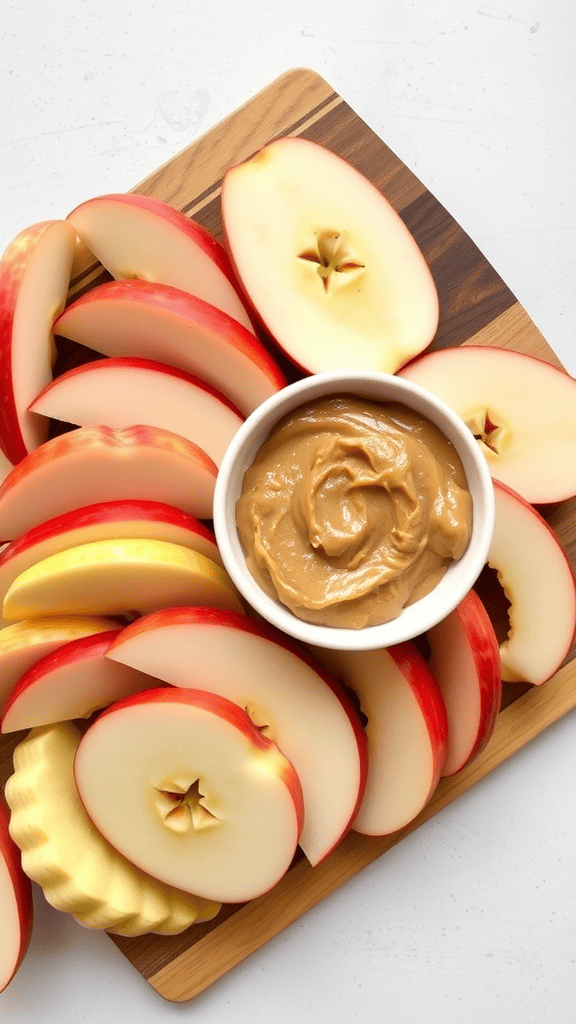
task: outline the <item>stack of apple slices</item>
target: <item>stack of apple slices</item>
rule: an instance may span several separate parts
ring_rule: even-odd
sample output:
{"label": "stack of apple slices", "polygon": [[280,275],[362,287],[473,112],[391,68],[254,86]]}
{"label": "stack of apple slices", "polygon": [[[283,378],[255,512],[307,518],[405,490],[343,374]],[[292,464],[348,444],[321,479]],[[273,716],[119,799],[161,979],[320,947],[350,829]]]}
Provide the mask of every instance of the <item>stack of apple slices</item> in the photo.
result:
{"label": "stack of apple slices", "polygon": [[[246,901],[272,888],[288,869],[299,846],[312,866],[327,858],[351,828],[371,836],[396,832],[418,817],[442,777],[460,772],[483,750],[495,727],[504,679],[541,684],[554,673],[570,649],[576,618],[576,587],[566,552],[535,506],[576,494],[576,383],[547,364],[498,349],[471,347],[421,355],[436,333],[439,303],[430,270],[404,224],[374,187],[335,154],[304,139],[280,139],[225,175],[221,201],[227,248],[183,214],[142,195],[108,195],[87,201],[62,220],[35,225],[16,238],[0,261],[0,366],[6,389],[0,412],[0,445],[5,473],[0,497],[0,710],[2,733],[30,730],[18,746],[0,817],[0,991],[23,958],[31,927],[30,877],[42,886],[48,900],[84,925],[134,935],[150,930],[169,935],[217,914],[222,901]],[[494,475],[497,525],[489,557],[510,602],[508,637],[500,645],[486,609],[474,591],[422,641],[360,654],[303,648],[247,613],[225,571],[208,524],[220,456],[245,416],[287,381],[253,324],[303,373],[347,367],[399,372],[444,397],[476,433]],[[77,238],[115,279],[93,288],[65,308]],[[102,356],[52,379],[56,336]],[[56,420],[68,431],[53,437]]]}

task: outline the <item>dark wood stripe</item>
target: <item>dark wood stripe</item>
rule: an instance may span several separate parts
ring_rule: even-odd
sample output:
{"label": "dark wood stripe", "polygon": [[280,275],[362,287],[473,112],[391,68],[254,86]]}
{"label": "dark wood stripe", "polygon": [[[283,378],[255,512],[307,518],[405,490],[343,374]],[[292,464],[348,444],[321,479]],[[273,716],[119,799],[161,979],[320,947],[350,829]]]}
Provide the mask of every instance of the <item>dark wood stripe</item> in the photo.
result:
{"label": "dark wood stripe", "polygon": [[440,325],[432,348],[460,345],[512,306],[518,300],[470,238],[441,204],[429,192],[425,193],[400,213],[428,261],[439,293],[440,309]]}

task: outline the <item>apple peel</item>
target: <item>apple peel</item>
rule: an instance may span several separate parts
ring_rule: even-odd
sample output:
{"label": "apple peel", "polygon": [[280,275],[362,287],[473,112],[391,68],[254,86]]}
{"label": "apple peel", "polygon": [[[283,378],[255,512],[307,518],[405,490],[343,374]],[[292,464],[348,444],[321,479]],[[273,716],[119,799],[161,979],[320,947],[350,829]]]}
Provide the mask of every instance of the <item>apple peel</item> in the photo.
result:
{"label": "apple peel", "polygon": [[76,753],[74,771],[79,794],[93,823],[112,845],[151,876],[208,898],[226,902],[243,902],[270,890],[288,870],[296,849],[303,819],[302,791],[294,768],[273,742],[263,736],[243,710],[222,697],[202,691],[169,687],[130,697],[113,705],[101,714],[83,736]]}
{"label": "apple peel", "polygon": [[268,624],[231,611],[205,607],[167,608],[143,617],[124,628],[110,646],[105,656],[180,688],[202,688],[227,698],[246,710],[255,725],[277,744],[296,769],[304,793],[305,815],[299,845],[313,866],[328,856],[350,828],[362,800],[367,772],[366,738],[358,715],[345,691],[310,655]]}
{"label": "apple peel", "polygon": [[197,603],[242,610],[234,587],[225,570],[204,556],[184,546],[163,541],[138,538],[94,541],[63,550],[46,558],[27,569],[14,580],[4,597],[3,614],[5,619],[14,620],[45,615],[123,615],[135,612],[141,614],[171,605]]}
{"label": "apple peel", "polygon": [[342,369],[362,369],[393,372],[430,344],[438,326],[439,312],[437,291],[427,263],[409,230],[383,194],[353,166],[325,147],[301,137],[283,137],[272,142],[247,161],[227,170],[223,180],[221,202],[225,242],[237,275],[256,314],[275,341],[296,365],[310,373]]}

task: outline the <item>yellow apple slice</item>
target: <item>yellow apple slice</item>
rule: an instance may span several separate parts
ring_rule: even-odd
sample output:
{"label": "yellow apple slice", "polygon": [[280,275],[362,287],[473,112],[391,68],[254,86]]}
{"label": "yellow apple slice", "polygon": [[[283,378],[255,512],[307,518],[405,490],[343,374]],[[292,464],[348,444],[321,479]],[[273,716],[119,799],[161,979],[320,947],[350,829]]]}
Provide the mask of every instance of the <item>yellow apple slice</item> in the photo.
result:
{"label": "yellow apple slice", "polygon": [[327,148],[302,138],[286,137],[273,142],[247,161],[228,170],[222,185],[222,213],[226,242],[239,278],[260,319],[280,346],[296,364],[311,373],[349,368],[393,372],[430,344],[437,328],[439,312],[436,288],[425,259],[403,221],[377,188],[352,166]]}
{"label": "yellow apple slice", "polygon": [[109,619],[95,616],[51,616],[46,612],[46,617],[39,619],[29,619],[25,616],[20,617],[25,621],[13,622],[0,630],[0,715],[4,711],[8,698],[19,679],[32,665],[61,646],[79,638],[93,635],[112,628],[118,624]]}
{"label": "yellow apple slice", "polygon": [[151,931],[174,932],[185,929],[201,915],[212,915],[217,908],[213,903],[208,904],[192,895],[175,890],[149,878],[118,854],[99,834],[85,812],[74,782],[73,764],[81,733],[72,723],[61,723],[32,730],[14,751],[14,773],[6,784],[6,798],[11,810],[10,831],[22,854],[22,865],[27,875],[42,887],[47,901],[56,909],[68,912],[84,927],[110,929],[126,935],[136,935]]}
{"label": "yellow apple slice", "polygon": [[138,538],[101,540],[66,549],[49,556],[27,569],[14,580],[6,593],[3,609],[4,618],[11,620],[44,615],[117,615],[129,612],[143,613],[174,605],[203,604],[241,611],[241,605],[227,573],[207,557],[181,545],[163,541]]}
{"label": "yellow apple slice", "polygon": [[296,770],[275,744],[258,730],[245,711],[225,698],[206,691],[169,687],[144,692],[117,702],[101,714],[82,737],[75,757],[74,772],[78,791],[89,816],[103,836],[126,857],[155,878],[221,902],[243,902],[270,890],[286,874],[295,853],[302,825],[304,809],[302,792]]}

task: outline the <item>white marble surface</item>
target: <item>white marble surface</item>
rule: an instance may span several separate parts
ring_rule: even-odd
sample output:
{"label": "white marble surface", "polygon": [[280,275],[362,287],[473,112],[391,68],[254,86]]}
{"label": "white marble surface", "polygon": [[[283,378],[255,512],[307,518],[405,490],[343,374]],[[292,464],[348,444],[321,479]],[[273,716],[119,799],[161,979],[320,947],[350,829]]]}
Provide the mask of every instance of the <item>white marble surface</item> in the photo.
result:
{"label": "white marble surface", "polygon": [[[61,0],[56,6],[5,0],[0,21],[0,247],[33,221],[66,214],[79,201],[102,192],[128,189],[288,68],[307,65],[323,75],[455,215],[511,287],[571,372],[576,374],[575,72],[576,14],[572,0],[370,0],[292,1],[280,8],[266,0],[123,0]],[[33,940],[23,968],[0,999],[0,1024],[54,1024],[192,1021],[219,1022],[381,1022],[415,1024],[465,1020],[470,1024],[573,1024],[576,998],[576,719],[572,713],[416,833],[188,1005],[167,1004],[152,991],[105,936],[84,931],[38,899]]]}

